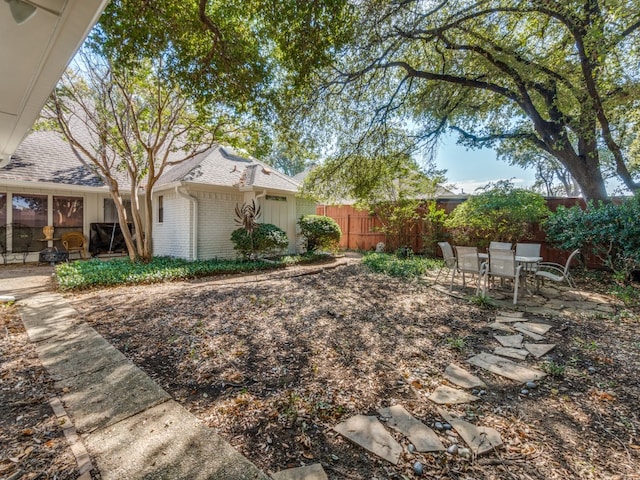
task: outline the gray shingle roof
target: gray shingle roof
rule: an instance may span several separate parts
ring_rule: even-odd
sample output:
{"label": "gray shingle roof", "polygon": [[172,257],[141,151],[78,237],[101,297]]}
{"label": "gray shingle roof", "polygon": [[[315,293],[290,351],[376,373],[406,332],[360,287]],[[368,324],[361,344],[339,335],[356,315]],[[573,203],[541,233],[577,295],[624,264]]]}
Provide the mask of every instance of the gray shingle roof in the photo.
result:
{"label": "gray shingle roof", "polygon": [[300,184],[292,178],[253,158],[239,156],[231,147],[216,146],[192,159],[177,165],[163,174],[157,185],[181,182],[231,187],[252,187],[258,189],[266,189],[297,192]]}
{"label": "gray shingle roof", "polygon": [[[191,159],[173,166],[162,175],[157,185],[181,182],[238,188],[242,187],[297,192],[300,185],[294,179],[253,158],[242,157],[229,147],[215,146]],[[9,164],[0,170],[0,180],[6,180],[55,183],[59,184],[92,187],[100,187],[104,185],[101,179],[77,159],[69,145],[58,132],[51,131],[35,131],[28,135],[16,151]],[[122,189],[128,182],[123,178],[119,178]]]}
{"label": "gray shingle roof", "polygon": [[102,180],[88,168],[77,159],[68,143],[63,140],[60,134],[52,131],[36,131],[29,134],[15,152],[10,161],[4,168],[0,168],[0,180],[5,180],[39,182],[48,182],[69,185],[93,187],[103,186]]}

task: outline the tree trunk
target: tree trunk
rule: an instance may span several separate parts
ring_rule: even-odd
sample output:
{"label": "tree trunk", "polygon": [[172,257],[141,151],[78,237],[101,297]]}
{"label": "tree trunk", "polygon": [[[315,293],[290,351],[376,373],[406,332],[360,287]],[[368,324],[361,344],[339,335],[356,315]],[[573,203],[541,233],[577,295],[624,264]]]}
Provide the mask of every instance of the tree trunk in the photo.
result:
{"label": "tree trunk", "polygon": [[597,154],[580,156],[571,150],[566,149],[561,152],[557,152],[556,156],[567,169],[575,181],[579,186],[582,193],[586,200],[599,200],[606,201],[608,198],[605,182],[600,169]]}
{"label": "tree trunk", "polygon": [[132,262],[136,261],[137,257],[135,244],[128,225],[125,208],[118,190],[110,189],[110,194],[115,204],[118,215],[119,223],[127,248],[129,257]]}
{"label": "tree trunk", "polygon": [[144,260],[149,262],[152,258],[153,252],[152,240],[153,218],[152,195],[152,185],[148,184],[144,194],[145,212],[145,235],[143,241]]}

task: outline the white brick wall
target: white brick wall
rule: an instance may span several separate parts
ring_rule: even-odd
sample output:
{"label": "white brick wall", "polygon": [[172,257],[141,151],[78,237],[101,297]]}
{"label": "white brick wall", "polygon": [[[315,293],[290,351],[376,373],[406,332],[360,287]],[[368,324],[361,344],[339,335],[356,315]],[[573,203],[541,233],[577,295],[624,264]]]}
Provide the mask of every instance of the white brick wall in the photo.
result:
{"label": "white brick wall", "polygon": [[154,201],[153,244],[153,253],[157,256],[173,256],[193,260],[192,243],[192,235],[191,220],[193,216],[193,206],[189,200],[178,195],[172,191],[162,192],[164,199],[164,218],[162,223],[158,223],[158,214],[157,210],[158,206],[157,196],[154,196]]}
{"label": "white brick wall", "polygon": [[242,204],[243,198],[241,192],[203,192],[191,192],[198,200],[198,216],[199,220],[198,233],[198,259],[220,258],[225,259],[236,259],[236,253],[230,238],[233,231],[238,227],[235,222],[235,210],[236,204]]}
{"label": "white brick wall", "polygon": [[[235,259],[237,255],[230,238],[232,232],[239,227],[235,222],[235,206],[248,200],[243,193],[229,189],[216,191],[210,190],[192,191],[188,193],[198,199],[198,226],[197,231],[198,241],[197,258],[202,259],[220,258],[225,259]],[[167,255],[190,259],[193,258],[190,220],[193,216],[193,207],[189,201],[173,192],[164,192],[164,223],[157,223],[157,198],[154,198],[154,255]],[[314,213],[315,203],[298,199],[292,195],[287,197],[287,202],[268,201],[263,197],[259,199],[263,210],[262,215],[259,220],[262,223],[272,223],[280,227],[287,233],[289,240],[289,253],[295,252],[297,239],[296,228],[297,219],[301,214]]]}

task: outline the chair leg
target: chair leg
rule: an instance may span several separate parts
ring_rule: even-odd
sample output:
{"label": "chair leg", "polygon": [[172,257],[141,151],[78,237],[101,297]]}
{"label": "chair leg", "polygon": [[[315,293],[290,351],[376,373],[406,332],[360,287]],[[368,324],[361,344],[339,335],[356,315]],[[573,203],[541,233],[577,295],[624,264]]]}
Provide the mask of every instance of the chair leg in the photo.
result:
{"label": "chair leg", "polygon": [[519,284],[519,277],[516,276],[514,279],[514,293],[513,304],[516,305],[517,303],[518,294]]}
{"label": "chair leg", "polygon": [[453,289],[453,284],[456,271],[455,267],[454,269],[453,267],[452,272],[450,286],[450,291],[454,290]]}
{"label": "chair leg", "polygon": [[434,284],[437,283],[438,280],[441,273],[444,268],[444,266],[442,266],[439,270],[436,277],[434,281]]}

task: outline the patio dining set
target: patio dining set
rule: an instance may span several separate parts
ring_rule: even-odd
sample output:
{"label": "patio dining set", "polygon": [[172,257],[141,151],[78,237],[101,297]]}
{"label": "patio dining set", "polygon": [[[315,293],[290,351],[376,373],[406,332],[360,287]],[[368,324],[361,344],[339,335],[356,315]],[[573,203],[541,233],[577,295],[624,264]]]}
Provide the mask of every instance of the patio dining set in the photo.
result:
{"label": "patio dining set", "polygon": [[521,286],[527,293],[531,294],[527,284],[528,279],[535,279],[537,293],[545,280],[557,282],[566,282],[570,287],[575,288],[575,284],[569,272],[570,265],[573,260],[580,252],[576,250],[572,252],[564,265],[551,262],[544,262],[541,253],[541,243],[517,243],[513,249],[513,243],[492,241],[486,252],[480,252],[477,247],[469,246],[452,246],[447,242],[439,242],[438,244],[443,253],[444,263],[436,278],[436,283],[444,267],[451,271],[450,291],[453,287],[456,275],[462,274],[462,288],[466,287],[466,276],[471,275],[476,281],[476,294],[486,295],[488,290],[495,287],[495,280],[499,279],[502,286],[506,280],[510,280],[513,285],[513,305],[517,304],[519,291]]}

